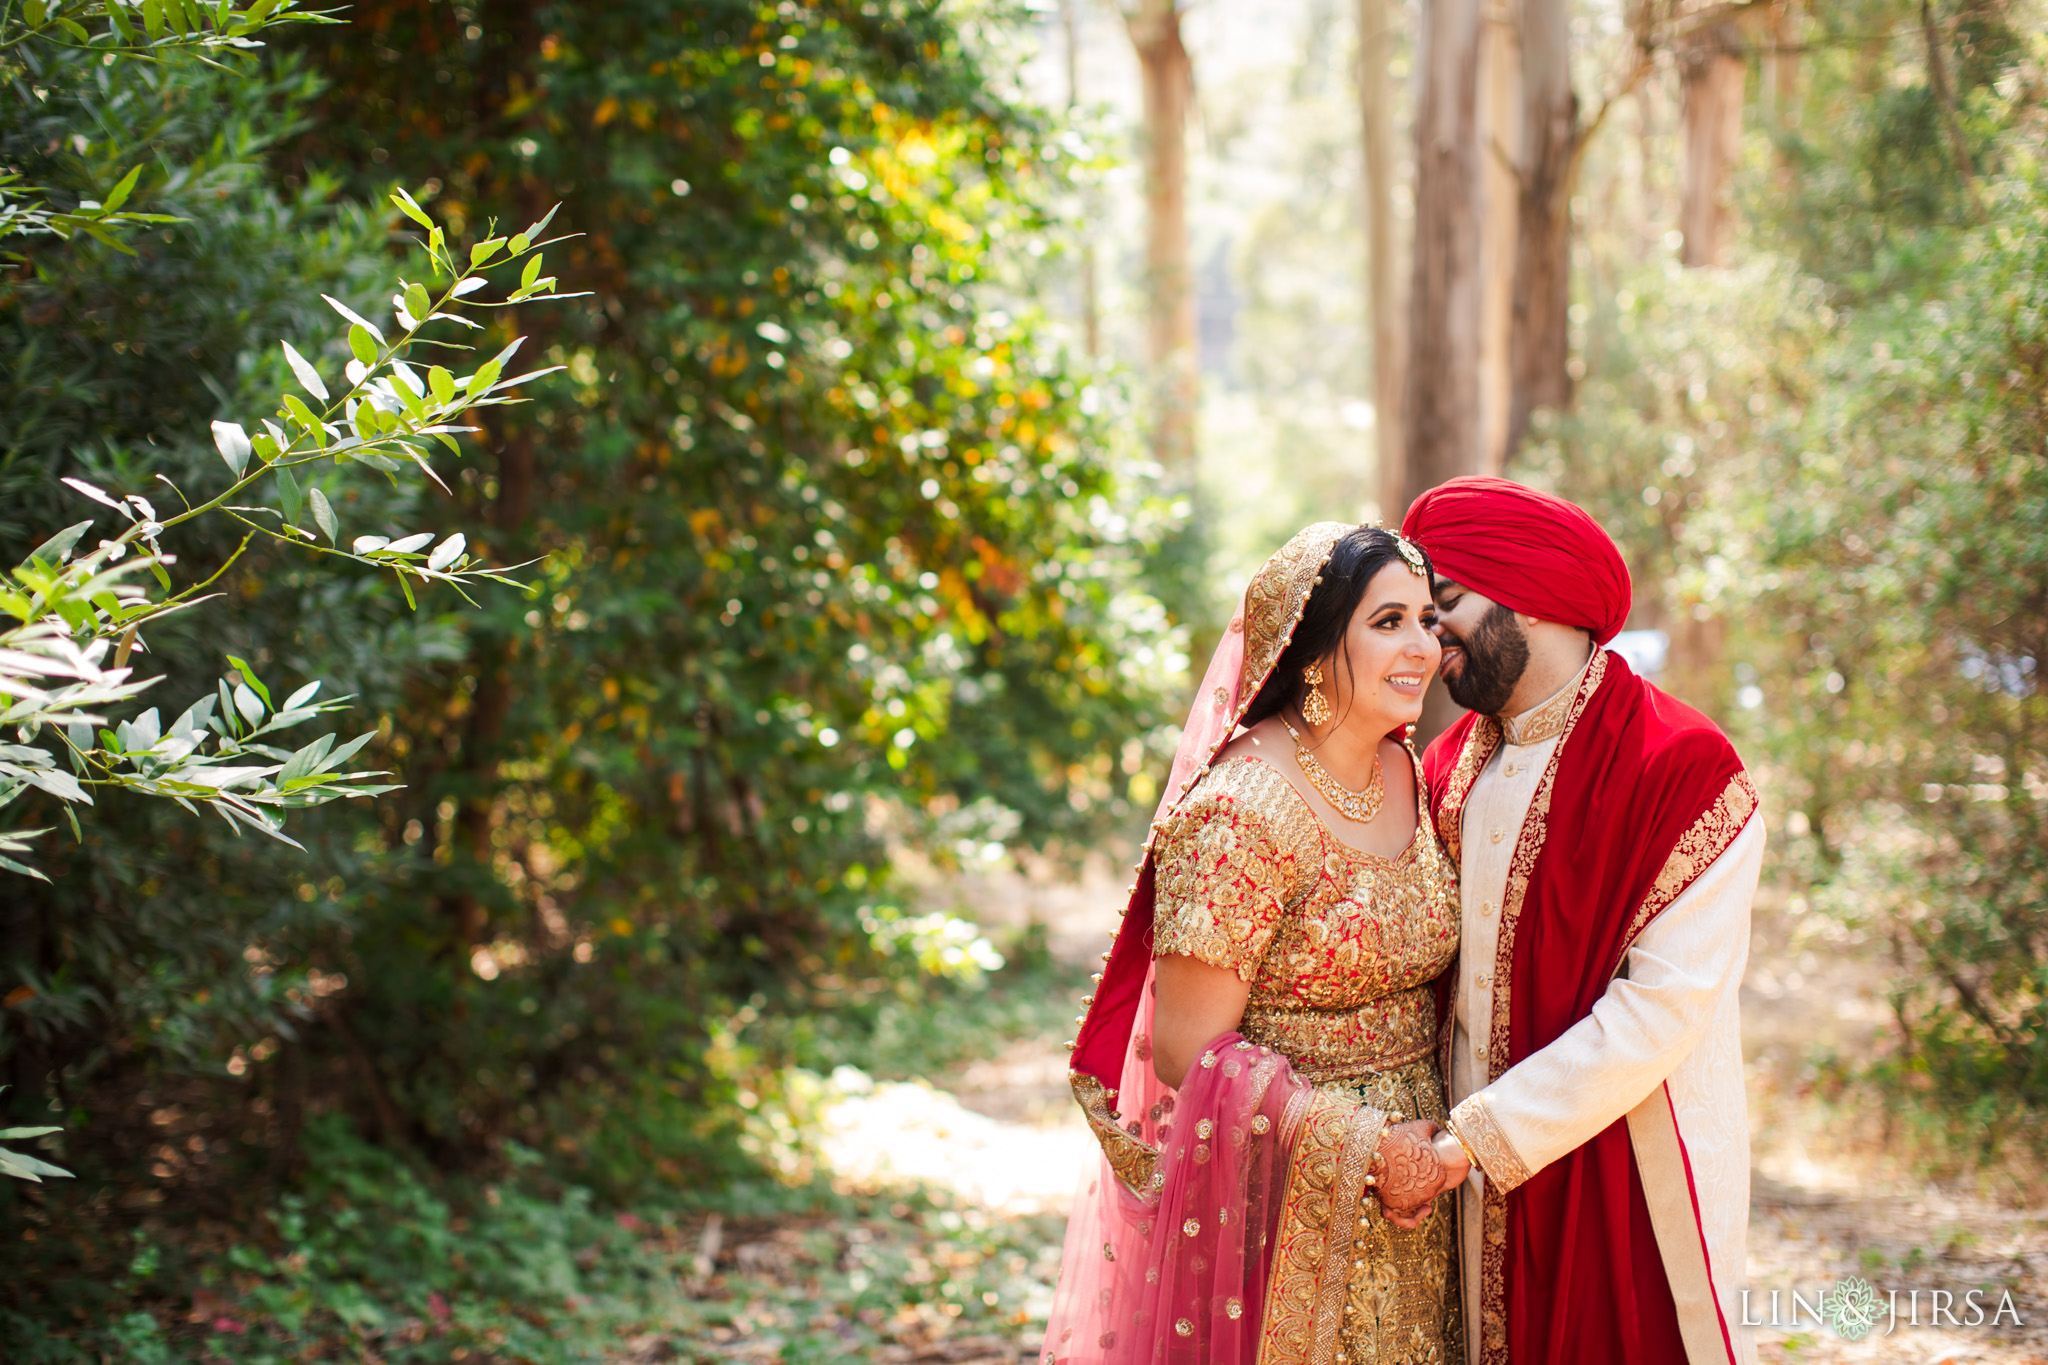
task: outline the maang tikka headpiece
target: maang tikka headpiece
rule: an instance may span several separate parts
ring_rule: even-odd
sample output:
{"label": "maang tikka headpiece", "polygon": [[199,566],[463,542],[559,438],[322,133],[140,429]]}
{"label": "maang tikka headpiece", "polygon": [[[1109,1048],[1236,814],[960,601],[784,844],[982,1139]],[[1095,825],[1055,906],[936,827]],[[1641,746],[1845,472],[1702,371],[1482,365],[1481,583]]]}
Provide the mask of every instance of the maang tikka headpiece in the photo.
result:
{"label": "maang tikka headpiece", "polygon": [[1415,574],[1428,579],[1427,563],[1419,547],[1405,537],[1400,531],[1386,526],[1378,519],[1371,523],[1375,528],[1387,530],[1396,542],[1397,550],[1402,559]]}

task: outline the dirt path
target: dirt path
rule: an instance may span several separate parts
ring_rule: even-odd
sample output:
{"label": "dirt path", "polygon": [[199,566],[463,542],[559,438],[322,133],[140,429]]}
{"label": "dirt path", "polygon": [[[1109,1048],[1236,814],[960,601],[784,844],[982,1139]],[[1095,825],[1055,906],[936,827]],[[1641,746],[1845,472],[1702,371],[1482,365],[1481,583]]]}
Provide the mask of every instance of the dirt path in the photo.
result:
{"label": "dirt path", "polygon": [[[2048,1365],[2048,1209],[1938,1188],[1902,1176],[1870,1116],[1829,1114],[1814,1097],[1814,1056],[1828,1049],[1847,1056],[1868,1048],[1886,1023],[1883,964],[1795,901],[1780,897],[1759,904],[1744,1002],[1754,1154],[1749,1313],[1763,1362]],[[876,1188],[922,1183],[1018,1231],[1047,1287],[1056,1268],[1059,1218],[1095,1149],[1067,1094],[1064,1051],[1056,1038],[1027,1038],[931,1084],[852,1084],[826,1112],[823,1157],[849,1186]],[[1094,961],[1121,890],[1112,869],[1097,865],[1085,879],[1059,884],[991,880],[972,889],[985,921],[1037,916],[1081,983]],[[1028,1360],[1048,1302],[1042,1292],[1011,1322],[1014,1334],[890,1349],[891,1360]],[[1885,1303],[1874,1333],[1853,1342],[1817,1322],[1810,1309],[1822,1292],[1852,1274],[1868,1281]]]}

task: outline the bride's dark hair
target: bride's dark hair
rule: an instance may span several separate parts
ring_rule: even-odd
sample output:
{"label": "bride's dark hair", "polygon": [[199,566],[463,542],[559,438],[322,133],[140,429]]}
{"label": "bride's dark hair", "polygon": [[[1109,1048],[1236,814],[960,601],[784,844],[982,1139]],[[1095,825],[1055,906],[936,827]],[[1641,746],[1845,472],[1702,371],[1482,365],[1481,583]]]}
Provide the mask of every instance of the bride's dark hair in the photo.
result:
{"label": "bride's dark hair", "polygon": [[[1339,654],[1348,672],[1348,656],[1340,653],[1350,623],[1372,579],[1390,563],[1404,561],[1398,537],[1383,528],[1363,526],[1348,532],[1334,547],[1285,651],[1243,717],[1242,725],[1248,728],[1286,709],[1296,707],[1305,688],[1304,669]],[[1433,568],[1425,551],[1423,555],[1425,581],[1434,582]]]}

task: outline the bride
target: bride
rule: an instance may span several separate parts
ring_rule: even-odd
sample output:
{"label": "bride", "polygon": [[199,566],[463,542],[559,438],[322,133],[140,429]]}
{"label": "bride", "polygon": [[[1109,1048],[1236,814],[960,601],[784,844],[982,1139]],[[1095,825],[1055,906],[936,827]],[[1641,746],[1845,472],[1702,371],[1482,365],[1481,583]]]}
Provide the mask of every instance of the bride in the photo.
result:
{"label": "bride", "polygon": [[1255,575],[1199,689],[1124,917],[1073,1048],[1071,1082],[1106,1157],[1076,1197],[1042,1363],[1183,1361],[1193,1365],[1355,1365],[1463,1360],[1453,1232],[1429,1201],[1464,1178],[1470,1161],[1445,1119],[1435,984],[1458,949],[1456,874],[1427,819],[1419,766],[1405,740],[1438,662],[1427,560],[1413,544],[1379,528],[1320,522],[1300,532]]}

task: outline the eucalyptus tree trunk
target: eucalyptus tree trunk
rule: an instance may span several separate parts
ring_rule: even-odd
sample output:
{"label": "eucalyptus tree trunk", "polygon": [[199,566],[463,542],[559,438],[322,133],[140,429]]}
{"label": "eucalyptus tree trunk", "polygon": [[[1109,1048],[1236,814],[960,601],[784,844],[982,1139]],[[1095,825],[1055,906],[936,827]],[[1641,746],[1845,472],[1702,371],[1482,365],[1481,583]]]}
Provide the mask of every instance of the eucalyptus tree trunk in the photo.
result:
{"label": "eucalyptus tree trunk", "polygon": [[1514,158],[1522,140],[1521,61],[1517,0],[1498,1],[1483,15],[1479,44],[1480,77],[1479,84],[1480,265],[1479,382],[1480,425],[1477,472],[1497,476],[1504,471],[1513,388],[1511,336],[1518,235],[1515,207],[1520,197],[1520,179]]}
{"label": "eucalyptus tree trunk", "polygon": [[1522,134],[1510,349],[1513,385],[1504,450],[1510,456],[1524,437],[1536,408],[1566,408],[1571,402],[1568,313],[1570,301],[1571,200],[1581,146],[1579,104],[1571,81],[1568,0],[1522,0]]}
{"label": "eucalyptus tree trunk", "polygon": [[1390,0],[1359,0],[1358,88],[1361,113],[1368,256],[1367,275],[1379,499],[1382,518],[1397,525],[1406,510],[1406,457],[1403,412],[1407,341],[1399,267],[1401,250],[1393,204],[1397,170],[1394,149],[1393,85],[1389,66],[1394,52]]}
{"label": "eucalyptus tree trunk", "polygon": [[1192,69],[1181,38],[1179,0],[1141,0],[1123,15],[1140,64],[1145,132],[1146,251],[1148,306],[1148,355],[1154,389],[1154,453],[1161,464],[1169,469],[1185,469],[1192,461],[1195,410],[1198,393],[1196,302],[1192,286],[1186,216],[1186,127],[1192,92]]}
{"label": "eucalyptus tree trunk", "polygon": [[1417,46],[1418,91],[1415,118],[1415,200],[1410,307],[1410,340],[1403,412],[1407,454],[1403,507],[1428,489],[1452,477],[1477,471],[1481,455],[1480,369],[1483,277],[1482,223],[1484,192],[1478,101],[1482,28],[1480,0],[1422,0]]}
{"label": "eucalyptus tree trunk", "polygon": [[1681,262],[1690,268],[1725,265],[1734,227],[1730,188],[1739,150],[1747,71],[1741,34],[1734,22],[1724,22],[1701,29],[1681,46],[1678,55],[1682,86],[1682,133],[1684,148],[1679,226],[1683,239]]}

